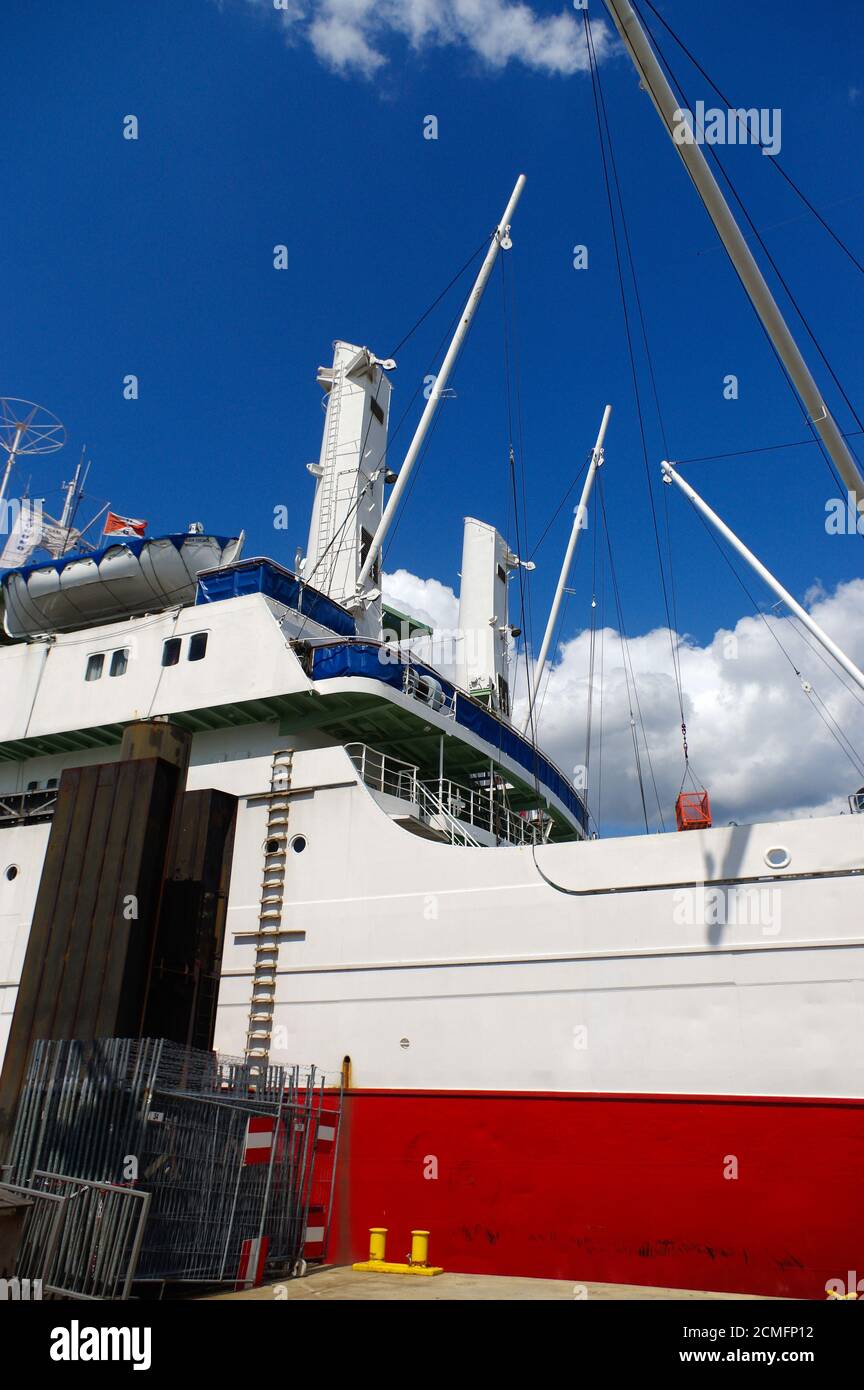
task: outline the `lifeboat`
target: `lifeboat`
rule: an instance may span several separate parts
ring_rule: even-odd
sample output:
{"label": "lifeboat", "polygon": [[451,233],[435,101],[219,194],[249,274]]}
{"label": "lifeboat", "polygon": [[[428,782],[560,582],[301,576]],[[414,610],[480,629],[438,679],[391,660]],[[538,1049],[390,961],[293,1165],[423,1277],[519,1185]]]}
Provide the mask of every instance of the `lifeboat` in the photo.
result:
{"label": "lifeboat", "polygon": [[3,626],[8,637],[18,639],[97,624],[194,603],[198,572],[229,564],[239,558],[243,539],[182,532],[152,539],[127,537],[115,539],[98,551],[69,553],[57,558],[0,573],[4,606]]}

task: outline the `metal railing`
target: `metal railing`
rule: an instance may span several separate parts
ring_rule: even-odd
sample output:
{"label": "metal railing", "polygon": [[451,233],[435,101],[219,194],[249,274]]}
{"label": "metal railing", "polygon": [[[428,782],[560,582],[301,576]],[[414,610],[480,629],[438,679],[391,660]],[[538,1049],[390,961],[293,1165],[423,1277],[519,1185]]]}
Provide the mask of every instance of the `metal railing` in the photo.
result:
{"label": "metal railing", "polygon": [[417,670],[409,664],[404,667],[403,682],[403,692],[432,710],[448,717],[455,718],[456,691],[449,695],[438,680]]}
{"label": "metal railing", "polygon": [[115,1184],[93,1181],[35,1170],[30,1186],[0,1184],[0,1190],[26,1196],[32,1204],[26,1216],[16,1263],[16,1277],[40,1282],[44,1292],[63,1298],[91,1300],[128,1300],[137,1266],[151,1199],[149,1192]]}
{"label": "metal railing", "polygon": [[463,829],[467,825],[486,832],[501,842],[512,845],[523,845],[543,842],[545,826],[541,821],[520,816],[482,790],[463,786],[445,778],[421,780],[418,767],[359,743],[346,744],[346,750],[360,778],[370,789],[413,803],[420,812],[419,818],[431,823],[449,834],[454,843],[479,844]]}
{"label": "metal railing", "polygon": [[249,1241],[266,1241],[267,1271],[280,1276],[325,1256],[332,1209],[342,1101],[341,1073],[336,1087],[316,1068],[269,1064],[258,1070],[240,1061],[154,1039],[101,1039],[93,1041],[37,1041],[33,1046],[12,1137],[7,1185],[31,1198],[32,1253],[19,1273],[42,1278],[46,1285],[75,1297],[118,1297],[134,1281],[235,1282]]}
{"label": "metal railing", "polygon": [[58,791],[55,787],[26,792],[9,794],[0,794],[0,828],[41,820],[47,820],[53,817],[56,807]]}

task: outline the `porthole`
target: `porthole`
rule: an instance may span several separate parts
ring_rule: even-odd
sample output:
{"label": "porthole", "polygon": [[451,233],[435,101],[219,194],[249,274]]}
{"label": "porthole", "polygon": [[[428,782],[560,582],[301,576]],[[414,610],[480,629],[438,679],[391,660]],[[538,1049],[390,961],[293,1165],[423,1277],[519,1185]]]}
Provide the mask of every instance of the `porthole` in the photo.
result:
{"label": "porthole", "polygon": [[400,1046],[402,1049],[406,1049],[410,1047],[410,1040],[406,1037],[400,1038]]}
{"label": "porthole", "polygon": [[9,881],[14,881],[17,877],[19,873],[19,869],[17,865],[12,864],[7,867],[5,871],[5,878]]}
{"label": "porthole", "polygon": [[279,853],[281,846],[281,842],[279,839],[271,838],[266,841],[265,846],[265,853],[268,855],[273,855]]}
{"label": "porthole", "polygon": [[791,863],[791,856],[788,850],[782,846],[775,846],[767,850],[764,856],[764,860],[769,868],[777,870],[785,869]]}
{"label": "porthole", "polygon": [[301,853],[307,848],[307,842],[305,836],[301,835],[296,835],[291,842],[291,848],[296,853]]}

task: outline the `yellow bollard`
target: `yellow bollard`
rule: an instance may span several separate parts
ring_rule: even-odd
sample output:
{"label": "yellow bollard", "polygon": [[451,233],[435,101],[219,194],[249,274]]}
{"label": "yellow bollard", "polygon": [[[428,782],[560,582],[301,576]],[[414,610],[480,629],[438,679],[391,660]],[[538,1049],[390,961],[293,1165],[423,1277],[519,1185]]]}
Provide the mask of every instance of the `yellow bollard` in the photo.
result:
{"label": "yellow bollard", "polygon": [[425,1266],[428,1262],[428,1252],[430,1232],[425,1230],[413,1230],[411,1233],[412,1239],[410,1261],[411,1265]]}
{"label": "yellow bollard", "polygon": [[352,1264],[353,1271],[383,1274],[394,1274],[424,1276],[435,1276],[444,1273],[443,1268],[431,1266],[427,1264],[430,1231],[416,1230],[411,1232],[412,1239],[411,1254],[407,1259],[408,1263],[390,1263],[386,1261],[385,1254],[387,1228],[374,1227],[370,1229],[369,1259],[365,1262]]}
{"label": "yellow bollard", "polygon": [[388,1228],[370,1228],[369,1257],[369,1261],[384,1261],[386,1258],[386,1237],[388,1232]]}

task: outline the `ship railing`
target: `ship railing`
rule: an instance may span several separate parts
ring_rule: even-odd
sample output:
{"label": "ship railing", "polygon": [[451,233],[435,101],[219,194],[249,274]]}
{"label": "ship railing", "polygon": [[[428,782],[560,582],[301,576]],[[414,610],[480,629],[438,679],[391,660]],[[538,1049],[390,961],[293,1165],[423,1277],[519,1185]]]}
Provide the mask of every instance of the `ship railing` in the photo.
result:
{"label": "ship railing", "polygon": [[456,691],[448,695],[441,682],[432,676],[421,672],[410,664],[405,666],[403,677],[403,692],[426,706],[430,709],[447,717],[455,718]]}
{"label": "ship railing", "polygon": [[0,794],[0,829],[37,820],[49,819],[54,816],[57,800],[57,788],[42,789],[12,794]]}
{"label": "ship railing", "polygon": [[346,749],[362,781],[373,790],[414,803],[425,821],[437,820],[453,842],[477,844],[463,829],[469,826],[495,837],[498,842],[514,845],[542,843],[545,831],[544,820],[520,816],[481,789],[465,787],[446,778],[421,779],[418,767],[359,743],[346,745]]}

